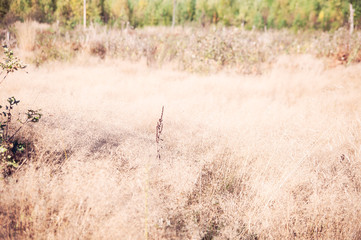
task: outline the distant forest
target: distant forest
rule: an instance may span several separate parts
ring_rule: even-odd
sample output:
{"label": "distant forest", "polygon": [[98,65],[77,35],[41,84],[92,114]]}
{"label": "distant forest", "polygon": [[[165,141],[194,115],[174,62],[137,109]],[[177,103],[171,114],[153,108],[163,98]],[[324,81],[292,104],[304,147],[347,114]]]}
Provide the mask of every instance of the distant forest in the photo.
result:
{"label": "distant forest", "polygon": [[[361,28],[361,0],[240,0],[123,0],[86,0],[87,16],[87,23],[96,23],[114,26],[124,26],[128,24],[134,27],[140,27],[150,25],[172,25],[173,5],[176,4],[176,25],[205,25],[214,24],[228,26],[242,26],[247,29],[258,28],[258,29],[269,28],[319,29],[326,30],[332,30],[348,24],[351,2],[355,11],[354,16],[355,28]],[[5,26],[17,21],[30,19],[46,23],[58,22],[63,25],[72,28],[82,23],[83,11],[83,0],[0,0],[0,23]]]}

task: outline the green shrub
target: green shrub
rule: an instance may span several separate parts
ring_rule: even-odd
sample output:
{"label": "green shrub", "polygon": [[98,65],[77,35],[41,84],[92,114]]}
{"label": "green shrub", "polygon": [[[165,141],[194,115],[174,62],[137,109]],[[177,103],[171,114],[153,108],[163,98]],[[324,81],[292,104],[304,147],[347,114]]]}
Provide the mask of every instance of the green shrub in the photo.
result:
{"label": "green shrub", "polygon": [[[4,177],[8,176],[22,164],[21,157],[25,149],[26,145],[17,139],[17,135],[25,124],[30,123],[35,123],[39,121],[41,117],[41,114],[39,110],[28,110],[23,119],[20,116],[15,120],[13,116],[13,111],[20,101],[13,97],[7,98],[7,104],[4,106],[0,106],[0,169]],[[5,80],[9,73],[12,73],[18,70],[23,69],[26,67],[18,58],[14,56],[12,51],[11,51],[5,46],[3,46],[5,57],[4,62],[0,62],[0,67],[4,70],[0,73],[5,75],[2,80]],[[21,125],[16,127],[14,122],[17,122]]]}

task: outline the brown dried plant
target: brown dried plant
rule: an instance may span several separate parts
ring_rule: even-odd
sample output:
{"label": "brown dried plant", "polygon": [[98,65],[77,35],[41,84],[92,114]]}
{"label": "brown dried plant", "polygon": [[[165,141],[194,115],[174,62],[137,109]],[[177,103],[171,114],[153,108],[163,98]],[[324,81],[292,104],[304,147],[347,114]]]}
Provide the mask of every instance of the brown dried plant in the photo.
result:
{"label": "brown dried plant", "polygon": [[162,132],[163,128],[163,120],[164,106],[162,106],[162,109],[161,116],[158,121],[157,123],[156,130],[156,136],[157,152],[157,157],[160,161],[161,157],[160,153],[161,147],[160,142],[164,140],[161,137]]}

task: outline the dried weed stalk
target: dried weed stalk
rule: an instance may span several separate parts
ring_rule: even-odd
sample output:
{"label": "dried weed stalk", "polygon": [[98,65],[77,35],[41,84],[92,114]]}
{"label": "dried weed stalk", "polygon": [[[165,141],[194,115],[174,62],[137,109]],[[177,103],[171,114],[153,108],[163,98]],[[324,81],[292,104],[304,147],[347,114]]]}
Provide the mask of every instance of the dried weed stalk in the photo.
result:
{"label": "dried weed stalk", "polygon": [[163,121],[164,105],[162,108],[161,117],[159,119],[157,123],[156,130],[156,136],[157,152],[157,158],[160,159],[161,159],[160,152],[161,149],[160,142],[164,140],[161,138],[161,134],[163,129]]}

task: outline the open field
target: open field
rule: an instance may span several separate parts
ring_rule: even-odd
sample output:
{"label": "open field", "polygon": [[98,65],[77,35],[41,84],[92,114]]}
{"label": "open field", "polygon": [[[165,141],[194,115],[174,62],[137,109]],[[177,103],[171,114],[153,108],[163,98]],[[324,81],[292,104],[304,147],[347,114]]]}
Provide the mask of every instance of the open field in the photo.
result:
{"label": "open field", "polygon": [[[245,75],[222,71],[208,76],[174,70],[167,66],[158,68],[148,67],[144,61],[135,63],[111,59],[101,60],[97,58],[79,59],[71,63],[47,63],[38,68],[30,67],[27,74],[21,71],[8,77],[0,89],[0,96],[14,95],[21,100],[21,108],[40,107],[44,115],[39,123],[27,128],[23,137],[36,139],[33,147],[37,153],[17,172],[5,180],[0,180],[0,238],[5,239],[290,239],[361,239],[361,157],[361,103],[361,64],[331,68],[325,67],[324,62],[309,55],[278,57],[271,70],[260,75]],[[161,159],[156,158],[155,128],[164,105],[164,126],[160,151]]]}

